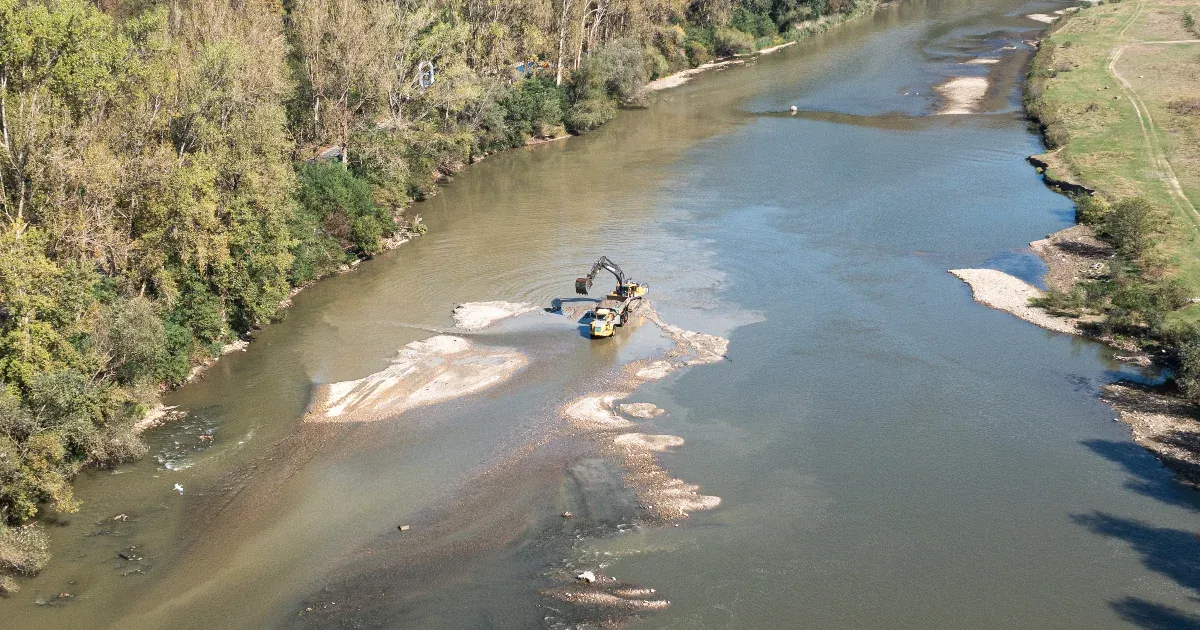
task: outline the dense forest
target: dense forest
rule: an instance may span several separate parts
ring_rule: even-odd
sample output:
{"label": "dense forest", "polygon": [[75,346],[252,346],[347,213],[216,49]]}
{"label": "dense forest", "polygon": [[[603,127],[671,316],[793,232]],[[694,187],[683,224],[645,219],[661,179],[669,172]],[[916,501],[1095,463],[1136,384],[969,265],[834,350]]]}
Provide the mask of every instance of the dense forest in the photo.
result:
{"label": "dense forest", "polygon": [[133,427],[164,388],[184,383],[192,367],[275,316],[290,291],[382,249],[399,235],[423,229],[404,214],[405,207],[477,157],[543,137],[582,133],[608,122],[620,107],[641,104],[643,84],[658,76],[795,37],[836,17],[868,8],[861,0],[170,0],[0,0],[0,475],[0,592],[16,587],[9,575],[34,572],[45,561],[44,538],[35,528],[17,527],[45,510],[75,511],[70,481],[82,465],[112,465],[145,452]]}

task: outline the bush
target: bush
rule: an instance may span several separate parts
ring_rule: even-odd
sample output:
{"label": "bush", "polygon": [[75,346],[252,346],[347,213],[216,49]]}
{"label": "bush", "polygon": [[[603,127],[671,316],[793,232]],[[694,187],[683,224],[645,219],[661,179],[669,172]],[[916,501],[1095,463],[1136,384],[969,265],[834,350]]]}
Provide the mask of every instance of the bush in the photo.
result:
{"label": "bush", "polygon": [[652,39],[654,45],[668,64],[669,69],[679,68],[689,64],[689,56],[686,51],[687,43],[687,35],[682,26],[676,24],[657,28]]}
{"label": "bush", "polygon": [[1108,215],[1110,209],[1107,203],[1102,200],[1091,195],[1080,195],[1074,198],[1076,204],[1076,222],[1092,226],[1102,225]]}
{"label": "bush", "polygon": [[48,537],[40,525],[32,525],[21,527],[9,527],[0,522],[0,593],[13,592],[17,591],[17,586],[11,575],[33,576],[44,568],[50,557],[48,549]]}
{"label": "bush", "polygon": [[1200,337],[1193,336],[1181,344],[1177,349],[1178,365],[1175,381],[1182,394],[1194,402],[1200,402]]}
{"label": "bush", "polygon": [[93,339],[97,348],[108,359],[108,367],[119,384],[126,385],[136,385],[158,380],[158,371],[167,354],[167,333],[150,300],[140,297],[129,299],[120,299],[106,306],[101,313]]}
{"label": "bush", "polygon": [[720,27],[714,30],[712,51],[719,57],[724,57],[748,53],[754,50],[755,39],[752,35],[735,29]]}
{"label": "bush", "polygon": [[697,67],[713,60],[712,54],[708,47],[698,41],[693,40],[686,43],[686,55],[692,67]]}
{"label": "bush", "polygon": [[612,119],[616,113],[615,103],[610,98],[598,97],[578,102],[572,106],[565,117],[564,122],[568,131],[574,134],[580,134],[598,128]]}
{"label": "bush", "polygon": [[735,29],[751,35],[757,38],[770,37],[777,35],[780,31],[768,13],[755,13],[743,6],[739,6],[734,10],[730,22],[730,26]]}
{"label": "bush", "polygon": [[649,80],[645,51],[639,42],[630,38],[610,41],[590,56],[572,79],[571,95],[573,102],[592,100],[601,95],[612,97],[622,104],[638,104],[644,99],[643,87]]}
{"label": "bush", "polygon": [[1044,293],[1043,297],[1032,299],[1032,304],[1045,309],[1053,314],[1073,316],[1078,316],[1087,305],[1087,294],[1081,290],[1074,290],[1069,293],[1055,290]]}
{"label": "bush", "polygon": [[381,238],[384,234],[390,235],[394,229],[393,220],[389,212],[377,205],[373,199],[370,185],[364,180],[356,177],[340,164],[324,162],[304,165],[299,168],[300,187],[297,200],[310,218],[319,218],[323,232],[336,240],[342,247],[361,255],[377,254],[382,248]]}
{"label": "bush", "polygon": [[351,139],[351,144],[356,150],[351,152],[350,159],[351,172],[358,177],[366,180],[372,187],[372,197],[376,203],[385,208],[397,208],[405,206],[409,199],[409,192],[412,187],[412,172],[409,162],[406,158],[406,148],[400,135],[389,130],[372,130],[354,134]]}
{"label": "bush", "polygon": [[1114,204],[1101,225],[1101,233],[1117,250],[1121,254],[1131,260],[1142,260],[1155,244],[1155,236],[1167,219],[1162,210],[1143,198],[1129,198]]}
{"label": "bush", "polygon": [[566,107],[566,91],[555,84],[554,79],[547,77],[531,77],[519,82],[513,90],[498,103],[504,111],[504,119],[510,146],[520,146],[530,137],[543,137],[552,134],[563,122],[563,118]]}

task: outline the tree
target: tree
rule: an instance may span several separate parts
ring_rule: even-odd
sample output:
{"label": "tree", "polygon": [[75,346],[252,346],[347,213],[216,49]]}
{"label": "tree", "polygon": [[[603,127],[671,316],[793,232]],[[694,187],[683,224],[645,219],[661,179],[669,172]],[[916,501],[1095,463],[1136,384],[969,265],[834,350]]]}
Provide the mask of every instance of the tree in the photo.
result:
{"label": "tree", "polygon": [[1154,245],[1156,235],[1161,229],[1167,218],[1160,208],[1142,198],[1128,198],[1120,201],[1113,205],[1104,220],[1101,233],[1112,243],[1119,253],[1131,260],[1141,260]]}

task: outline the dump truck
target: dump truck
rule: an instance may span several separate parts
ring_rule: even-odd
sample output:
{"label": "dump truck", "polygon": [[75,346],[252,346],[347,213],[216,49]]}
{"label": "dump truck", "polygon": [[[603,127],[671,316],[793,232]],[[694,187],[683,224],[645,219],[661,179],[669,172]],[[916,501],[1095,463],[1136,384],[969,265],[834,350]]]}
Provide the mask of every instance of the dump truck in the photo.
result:
{"label": "dump truck", "polygon": [[616,277],[617,283],[615,289],[604,297],[592,312],[592,319],[589,325],[590,338],[612,337],[616,328],[623,325],[640,304],[642,299],[648,294],[648,285],[636,282],[626,277],[621,268],[605,256],[595,262],[587,275],[576,279],[576,293],[587,296],[597,274],[603,270],[608,271]]}

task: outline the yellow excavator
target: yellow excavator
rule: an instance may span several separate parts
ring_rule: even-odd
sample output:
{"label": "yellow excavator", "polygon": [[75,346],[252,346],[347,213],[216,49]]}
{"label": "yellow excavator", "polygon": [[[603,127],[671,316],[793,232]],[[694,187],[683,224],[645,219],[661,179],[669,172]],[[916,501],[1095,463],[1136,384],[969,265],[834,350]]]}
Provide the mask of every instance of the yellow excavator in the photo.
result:
{"label": "yellow excavator", "polygon": [[576,279],[576,293],[586,296],[597,274],[602,270],[607,270],[617,278],[617,285],[613,292],[609,293],[592,312],[592,319],[589,325],[590,338],[612,337],[616,328],[623,325],[629,316],[637,307],[648,292],[648,285],[636,282],[631,279],[627,279],[620,267],[605,256],[595,262],[587,275]]}

